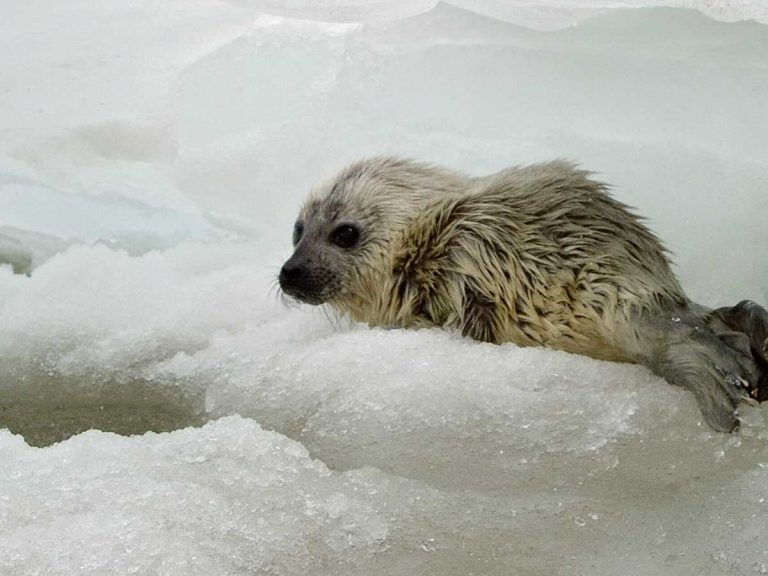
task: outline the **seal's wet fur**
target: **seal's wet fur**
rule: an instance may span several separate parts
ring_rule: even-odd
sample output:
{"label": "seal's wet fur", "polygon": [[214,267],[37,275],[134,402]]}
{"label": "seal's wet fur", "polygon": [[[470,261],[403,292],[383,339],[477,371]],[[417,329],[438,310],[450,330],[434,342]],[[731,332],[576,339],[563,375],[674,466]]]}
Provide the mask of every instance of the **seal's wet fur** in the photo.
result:
{"label": "seal's wet fur", "polygon": [[662,244],[627,206],[609,196],[606,186],[568,162],[558,161],[511,169],[476,179],[446,169],[397,158],[381,157],[358,161],[315,190],[302,207],[294,236],[295,251],[281,271],[280,282],[284,293],[311,304],[327,303],[353,319],[374,325],[408,327],[442,326],[486,342],[544,346],[602,359],[642,363],[671,382],[692,390],[708,423],[717,430],[730,431],[738,425],[735,408],[742,399],[763,399],[768,393],[768,312],[750,302],[712,311],[689,301],[672,272]]}

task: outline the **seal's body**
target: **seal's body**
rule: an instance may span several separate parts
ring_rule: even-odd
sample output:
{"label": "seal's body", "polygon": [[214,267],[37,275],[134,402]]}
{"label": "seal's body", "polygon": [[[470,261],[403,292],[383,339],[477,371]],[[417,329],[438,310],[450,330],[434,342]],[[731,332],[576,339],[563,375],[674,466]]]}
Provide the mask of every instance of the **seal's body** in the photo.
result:
{"label": "seal's body", "polygon": [[375,158],[354,163],[314,192],[303,207],[294,231],[295,253],[281,270],[280,283],[285,293],[311,304],[327,303],[353,319],[374,325],[408,327],[442,326],[486,342],[545,346],[608,360],[643,363],[664,377],[693,391],[709,424],[719,430],[731,430],[738,424],[733,410],[740,398],[761,395],[766,378],[765,334],[768,329],[768,313],[752,303],[712,312],[689,301],[672,272],[661,243],[626,206],[607,195],[606,186],[589,178],[590,174],[562,161],[508,169],[488,177],[470,178],[445,169],[394,158]]}

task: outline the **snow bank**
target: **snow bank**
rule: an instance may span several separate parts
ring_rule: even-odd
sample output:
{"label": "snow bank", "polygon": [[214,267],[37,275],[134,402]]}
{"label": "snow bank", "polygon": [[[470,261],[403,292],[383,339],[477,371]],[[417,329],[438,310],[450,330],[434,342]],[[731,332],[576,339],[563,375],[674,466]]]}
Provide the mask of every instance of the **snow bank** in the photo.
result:
{"label": "snow bank", "polygon": [[[484,345],[441,331],[374,330],[325,317],[320,309],[284,307],[274,287],[299,201],[312,184],[358,156],[394,152],[439,162],[475,174],[558,156],[576,159],[614,185],[617,197],[638,207],[675,253],[683,284],[701,303],[715,305],[749,297],[768,303],[768,228],[768,163],[763,152],[768,125],[768,28],[755,22],[724,23],[682,10],[604,11],[631,3],[560,2],[534,7],[490,0],[331,2],[136,2],[122,6],[70,0],[55,7],[31,2],[8,5],[0,39],[5,85],[0,94],[0,379],[0,446],[5,472],[0,479],[0,571],[4,574],[638,574],[768,574],[768,433],[766,408],[745,409],[739,434],[716,435],[703,424],[693,398],[638,367],[608,363],[548,350]],[[700,2],[696,7],[725,20],[767,20],[762,4]],[[601,15],[560,32],[535,32],[564,26],[597,12]]]}

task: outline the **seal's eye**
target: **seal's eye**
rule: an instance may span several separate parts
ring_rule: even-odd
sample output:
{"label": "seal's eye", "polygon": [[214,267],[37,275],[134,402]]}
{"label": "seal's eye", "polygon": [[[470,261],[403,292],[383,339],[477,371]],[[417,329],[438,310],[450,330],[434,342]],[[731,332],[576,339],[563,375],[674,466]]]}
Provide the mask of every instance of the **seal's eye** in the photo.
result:
{"label": "seal's eye", "polygon": [[292,242],[295,247],[298,244],[302,237],[304,230],[304,226],[302,222],[298,221],[294,225]]}
{"label": "seal's eye", "polygon": [[331,240],[333,244],[342,248],[350,248],[357,244],[359,237],[359,232],[357,228],[351,225],[344,224],[336,228],[331,235]]}

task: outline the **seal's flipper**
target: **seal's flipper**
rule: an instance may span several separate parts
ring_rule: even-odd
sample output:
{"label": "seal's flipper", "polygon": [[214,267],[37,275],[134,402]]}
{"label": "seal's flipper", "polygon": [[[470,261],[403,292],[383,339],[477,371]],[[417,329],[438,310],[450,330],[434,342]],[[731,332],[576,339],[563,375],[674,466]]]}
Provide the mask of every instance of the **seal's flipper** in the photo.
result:
{"label": "seal's flipper", "polygon": [[[745,356],[722,340],[711,330],[699,322],[681,321],[681,317],[673,314],[672,319],[658,316],[645,325],[638,342],[656,342],[654,346],[641,355],[643,363],[672,384],[684,387],[692,392],[707,423],[717,431],[730,432],[738,428],[737,406],[741,402],[749,399],[750,381],[758,371],[751,356]],[[734,338],[735,345],[743,347],[747,344],[740,338]]]}
{"label": "seal's flipper", "polygon": [[768,311],[751,300],[745,300],[732,307],[725,307],[714,310],[710,316],[719,319],[732,330],[746,334],[749,338],[750,344],[753,354],[763,362],[768,364]]}
{"label": "seal's flipper", "polygon": [[749,300],[745,300],[732,307],[725,307],[717,309],[711,312],[708,319],[708,325],[719,338],[728,344],[734,349],[743,351],[746,340],[748,350],[756,365],[757,369],[756,373],[749,378],[751,396],[759,401],[768,400],[768,312],[764,308]]}
{"label": "seal's flipper", "polygon": [[669,382],[689,389],[695,396],[700,409],[707,422],[713,429],[724,432],[731,432],[739,426],[735,410],[741,398],[741,394],[737,384],[739,380],[732,372],[728,373],[719,368],[713,356],[711,348],[689,339],[685,339],[670,344],[659,356],[653,368]]}

